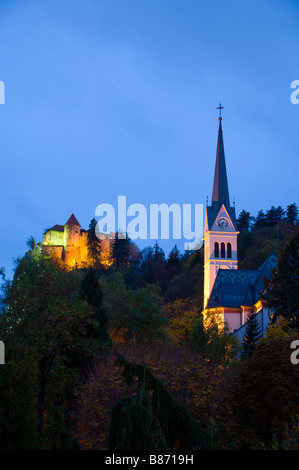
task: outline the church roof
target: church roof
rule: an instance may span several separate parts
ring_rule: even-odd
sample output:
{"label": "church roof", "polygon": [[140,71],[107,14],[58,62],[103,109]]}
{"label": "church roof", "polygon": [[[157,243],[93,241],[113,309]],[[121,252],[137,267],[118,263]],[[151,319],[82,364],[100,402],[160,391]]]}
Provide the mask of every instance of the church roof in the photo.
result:
{"label": "church roof", "polygon": [[277,264],[277,257],[272,253],[257,270],[219,269],[215,281],[207,306],[207,308],[225,307],[238,308],[242,305],[245,306],[253,306],[258,300],[264,289],[264,278],[271,278],[273,268],[275,268]]}
{"label": "church roof", "polygon": [[230,202],[227,177],[225,157],[223,139],[222,125],[221,124],[222,119],[223,118],[219,117],[219,125],[217,147],[215,167],[214,176],[213,191],[212,196],[212,205],[207,207],[207,217],[208,227],[210,230],[223,204],[225,207],[229,215],[234,226],[236,225],[236,221],[235,208],[230,206]]}
{"label": "church roof", "polygon": [[220,116],[219,121],[218,139],[217,146],[216,159],[214,175],[214,179],[212,199],[212,203],[217,203],[220,209],[223,203],[226,207],[230,207],[228,184],[227,178],[225,158],[224,149],[222,128],[221,123],[222,119]]}
{"label": "church roof", "polygon": [[68,220],[65,225],[73,225],[80,226],[80,225],[75,216],[74,215],[73,213],[70,218]]}

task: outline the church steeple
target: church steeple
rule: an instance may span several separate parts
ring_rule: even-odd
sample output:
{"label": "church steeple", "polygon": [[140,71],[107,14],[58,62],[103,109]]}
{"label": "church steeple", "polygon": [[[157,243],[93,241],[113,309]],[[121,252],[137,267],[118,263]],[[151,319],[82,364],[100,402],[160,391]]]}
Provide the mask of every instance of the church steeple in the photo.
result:
{"label": "church steeple", "polygon": [[220,110],[218,135],[215,168],[214,173],[214,177],[212,198],[211,205],[207,209],[207,220],[209,228],[211,228],[223,204],[230,217],[233,224],[235,225],[236,222],[235,217],[235,208],[230,206],[230,202],[227,176],[225,156],[223,138],[222,124],[222,120],[221,111],[223,107],[220,102],[218,109]]}
{"label": "church steeple", "polygon": [[222,127],[221,123],[222,119],[221,114],[221,110],[222,108],[220,103],[220,109],[219,124],[218,137],[215,168],[213,190],[212,201],[219,209],[223,203],[227,207],[225,208],[230,208],[229,194],[227,176],[225,158]]}
{"label": "church steeple", "polygon": [[218,137],[214,179],[212,201],[210,207],[207,203],[206,210],[206,216],[204,240],[204,309],[206,307],[219,269],[237,269],[237,236],[235,212],[235,207],[231,207],[230,203],[225,158],[223,139],[221,109],[224,109],[221,105],[217,108],[220,110]]}

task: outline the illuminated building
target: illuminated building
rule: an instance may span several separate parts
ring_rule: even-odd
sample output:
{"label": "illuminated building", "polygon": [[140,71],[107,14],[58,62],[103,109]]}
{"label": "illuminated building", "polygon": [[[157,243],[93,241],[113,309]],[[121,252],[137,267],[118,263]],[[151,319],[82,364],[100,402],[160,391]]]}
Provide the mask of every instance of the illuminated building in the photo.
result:
{"label": "illuminated building", "polygon": [[276,266],[277,258],[273,253],[257,270],[250,270],[238,269],[237,248],[237,236],[235,208],[230,203],[223,139],[221,109],[220,105],[219,127],[212,200],[211,205],[206,207],[204,236],[204,307],[203,314],[205,315],[209,312],[216,313],[221,318],[222,324],[226,323],[230,330],[240,337],[244,332],[244,328],[248,315],[252,310],[256,313],[263,335],[268,325],[269,319],[269,313],[260,301],[260,295],[264,290],[264,277],[271,278],[272,269]]}
{"label": "illuminated building", "polygon": [[[45,232],[42,244],[42,253],[56,258],[62,262],[67,269],[82,268],[91,266],[93,263],[89,256],[87,240],[88,242],[88,234],[87,230],[82,229],[73,213],[65,225],[55,225]],[[111,262],[111,243],[107,236],[100,235],[101,242],[100,263],[107,267]]]}

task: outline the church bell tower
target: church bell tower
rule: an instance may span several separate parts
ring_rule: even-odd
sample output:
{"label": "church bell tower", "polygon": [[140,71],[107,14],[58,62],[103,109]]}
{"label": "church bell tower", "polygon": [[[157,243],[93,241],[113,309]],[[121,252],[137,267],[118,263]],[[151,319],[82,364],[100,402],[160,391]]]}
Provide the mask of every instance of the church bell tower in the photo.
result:
{"label": "church bell tower", "polygon": [[205,309],[209,298],[219,269],[237,269],[237,237],[235,209],[230,203],[227,177],[223,139],[221,110],[224,108],[221,105],[216,109],[220,110],[217,148],[212,198],[212,204],[206,207],[204,235],[204,307]]}

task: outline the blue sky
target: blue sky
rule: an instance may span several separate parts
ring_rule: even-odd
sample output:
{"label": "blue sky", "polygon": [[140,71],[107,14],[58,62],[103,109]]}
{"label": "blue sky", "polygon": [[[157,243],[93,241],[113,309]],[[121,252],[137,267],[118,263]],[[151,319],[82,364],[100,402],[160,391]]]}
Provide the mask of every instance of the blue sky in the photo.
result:
{"label": "blue sky", "polygon": [[[299,5],[297,1],[281,0],[254,0],[250,2],[185,0],[12,0],[0,0],[0,78],[5,84],[5,105],[0,105],[1,211],[0,263],[11,277],[13,259],[26,253],[26,240],[32,235],[39,242],[46,227],[65,223],[72,212],[86,229],[99,203],[116,204],[118,195],[126,195],[128,204],[137,202],[147,206],[151,203],[205,203],[207,195],[211,198],[217,139],[219,100],[223,105],[223,128],[230,197],[235,197],[237,214],[244,208],[256,216],[258,210],[298,202],[298,140],[299,106],[290,103],[291,82],[299,78],[298,61],[299,39]],[[176,240],[167,245],[160,244],[167,250]]]}

